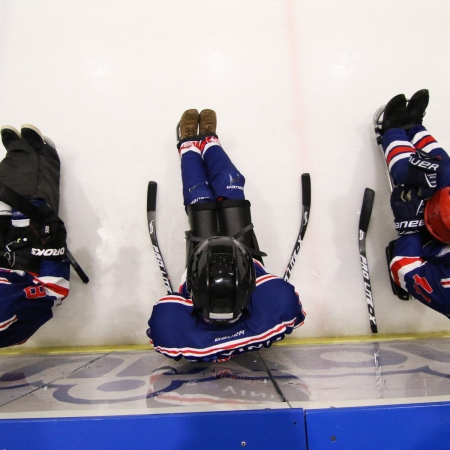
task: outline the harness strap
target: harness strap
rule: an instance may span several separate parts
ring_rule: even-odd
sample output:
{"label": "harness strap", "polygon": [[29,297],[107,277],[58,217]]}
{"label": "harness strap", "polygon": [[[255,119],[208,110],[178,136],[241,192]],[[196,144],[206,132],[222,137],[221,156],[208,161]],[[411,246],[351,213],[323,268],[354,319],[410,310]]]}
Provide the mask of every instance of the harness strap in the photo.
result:
{"label": "harness strap", "polygon": [[[254,227],[252,223],[243,228],[234,235],[232,237],[237,240],[246,233],[254,228]],[[186,239],[191,242],[193,242],[200,243],[205,241],[205,239],[194,236],[190,233],[186,233]],[[267,256],[267,254],[258,250],[250,248],[248,248],[249,252],[253,255],[262,256]]]}

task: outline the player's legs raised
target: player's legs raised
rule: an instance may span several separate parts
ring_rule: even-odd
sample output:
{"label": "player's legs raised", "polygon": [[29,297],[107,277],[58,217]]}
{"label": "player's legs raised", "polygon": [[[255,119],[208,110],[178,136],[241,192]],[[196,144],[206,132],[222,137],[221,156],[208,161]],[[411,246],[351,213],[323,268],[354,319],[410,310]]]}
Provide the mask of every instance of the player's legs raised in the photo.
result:
{"label": "player's legs raised", "polygon": [[216,199],[244,200],[245,196],[244,192],[245,178],[237,169],[223,149],[216,133],[216,125],[217,127],[216,114],[211,110],[203,110],[200,114],[200,130],[206,133],[200,135],[200,148],[203,159],[205,163],[208,179]]}
{"label": "player's legs raised", "polygon": [[183,197],[185,206],[197,203],[211,202],[215,200],[213,193],[207,181],[207,174],[205,165],[201,155],[200,145],[198,133],[198,111],[194,109],[185,111],[179,123],[179,134],[178,151],[181,158],[181,172],[183,188]]}

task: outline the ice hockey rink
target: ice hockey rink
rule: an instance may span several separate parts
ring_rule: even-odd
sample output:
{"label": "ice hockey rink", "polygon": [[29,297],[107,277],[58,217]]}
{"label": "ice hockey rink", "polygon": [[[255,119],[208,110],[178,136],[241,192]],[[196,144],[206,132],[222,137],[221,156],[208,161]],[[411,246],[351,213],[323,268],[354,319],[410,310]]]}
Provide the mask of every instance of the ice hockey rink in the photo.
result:
{"label": "ice hockey rink", "polygon": [[[197,0],[172,2],[100,0],[0,0],[0,126],[32,123],[55,142],[62,161],[61,216],[68,228],[68,246],[91,280],[85,286],[73,271],[70,296],[55,310],[54,318],[21,348],[0,350],[0,449],[125,448],[225,448],[367,449],[378,448],[450,448],[449,321],[415,301],[400,301],[391,293],[384,251],[388,242],[396,237],[383,162],[375,142],[371,118],[377,108],[399,92],[409,96],[421,88],[429,88],[431,100],[424,123],[444,148],[450,149],[450,90],[448,84],[450,28],[450,5],[443,0],[394,0],[372,3],[353,0],[250,0],[235,2]],[[225,150],[246,178],[246,196],[251,202],[254,227],[270,273],[284,274],[301,222],[301,173],[311,173],[312,207],[307,233],[291,277],[307,313],[307,322],[279,345],[215,365],[179,363],[152,352],[145,333],[152,306],[166,292],[149,240],[145,209],[148,180],[158,182],[157,219],[158,238],[172,283],[176,286],[184,271],[184,231],[189,227],[182,203],[180,171],[174,129],[182,113],[188,108],[213,108],[218,114],[218,134]],[[365,187],[375,190],[375,201],[367,238],[367,252],[379,333],[371,336],[358,248],[358,222]]]}

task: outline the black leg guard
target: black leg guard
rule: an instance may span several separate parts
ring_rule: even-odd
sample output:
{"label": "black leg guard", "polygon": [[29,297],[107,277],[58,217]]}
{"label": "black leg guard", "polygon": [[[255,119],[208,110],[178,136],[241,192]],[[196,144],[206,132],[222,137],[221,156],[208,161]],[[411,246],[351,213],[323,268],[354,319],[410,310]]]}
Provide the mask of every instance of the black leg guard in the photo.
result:
{"label": "black leg guard", "polygon": [[192,205],[188,205],[186,209],[187,211],[190,227],[190,231],[186,231],[186,267],[189,260],[190,255],[199,242],[214,236],[218,236],[219,232],[217,216],[217,202],[208,202],[206,203],[197,203]]}
{"label": "black leg guard", "polygon": [[266,254],[260,251],[258,243],[253,228],[251,217],[250,202],[247,200],[224,200],[217,203],[217,207],[219,226],[220,235],[234,237],[239,241],[245,245],[252,254],[254,258],[263,263],[262,256],[266,256]]}
{"label": "black leg guard", "polygon": [[59,210],[60,186],[60,160],[55,148],[48,144],[44,143],[41,150],[37,152],[39,165],[38,166],[38,175],[36,197],[43,198],[57,214]]}
{"label": "black leg guard", "polygon": [[392,277],[390,269],[390,264],[393,258],[393,256],[395,245],[395,240],[390,242],[388,246],[386,248],[386,256],[388,268],[389,276],[393,293],[400,299],[405,301],[409,300],[409,295],[407,291],[406,291],[396,284]]}
{"label": "black leg guard", "polygon": [[202,240],[219,235],[217,216],[217,202],[208,202],[206,203],[198,203],[187,206],[187,211],[190,227],[190,229],[195,237],[201,238]]}
{"label": "black leg guard", "polygon": [[8,151],[5,158],[0,162],[0,182],[24,196],[28,198],[43,198],[58,215],[59,205],[60,160],[56,151],[52,146],[45,143],[40,150],[36,151],[26,140],[22,139],[16,141],[13,148]]}
{"label": "black leg guard", "polygon": [[37,190],[38,168],[39,164],[38,157],[36,153],[29,143],[22,139],[15,141],[14,147],[8,151],[5,157],[0,163],[0,182],[24,196],[31,197],[35,195]]}
{"label": "black leg guard", "polygon": [[[6,156],[0,163],[0,182],[28,199],[43,198],[58,215],[59,205],[60,162],[56,150],[49,144],[42,142],[40,148],[35,148],[25,139],[15,140],[8,150]],[[10,266],[14,269],[35,272],[39,271],[39,260],[35,257],[20,255],[14,256],[15,260],[9,265],[5,265],[4,251],[0,253],[0,265],[5,268]],[[0,249],[2,249],[13,240],[13,236],[22,237],[23,230],[10,226],[7,242],[1,245]],[[9,223],[11,218],[9,215]]]}

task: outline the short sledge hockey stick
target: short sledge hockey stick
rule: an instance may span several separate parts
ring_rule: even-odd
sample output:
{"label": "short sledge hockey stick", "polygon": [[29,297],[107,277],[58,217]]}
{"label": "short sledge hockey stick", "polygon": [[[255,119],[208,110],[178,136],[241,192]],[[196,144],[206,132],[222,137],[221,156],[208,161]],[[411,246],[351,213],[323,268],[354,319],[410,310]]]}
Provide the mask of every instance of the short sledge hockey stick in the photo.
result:
{"label": "short sledge hockey stick", "polygon": [[[45,219],[45,215],[31,202],[20,194],[0,182],[0,199],[13,208],[22,213],[31,219],[37,222],[41,222]],[[90,280],[74,257],[66,246],[66,254],[72,266],[84,284],[87,284]]]}
{"label": "short sledge hockey stick", "polygon": [[372,333],[378,333],[377,324],[375,314],[371,284],[366,252],[366,237],[371,216],[374,200],[375,193],[371,188],[366,188],[364,194],[359,222],[359,247],[360,259],[363,277],[366,299],[368,308],[370,325]]}
{"label": "short sledge hockey stick", "polygon": [[157,183],[153,181],[148,182],[147,201],[147,219],[150,237],[152,245],[161,273],[168,294],[172,293],[173,291],[171,284],[161,252],[159,246],[156,233],[156,207],[157,187]]}
{"label": "short sledge hockey stick", "polygon": [[282,280],[288,281],[300,250],[306,231],[309,221],[310,212],[311,204],[311,179],[309,173],[305,173],[301,175],[302,193],[302,219],[298,236],[289,262]]}

